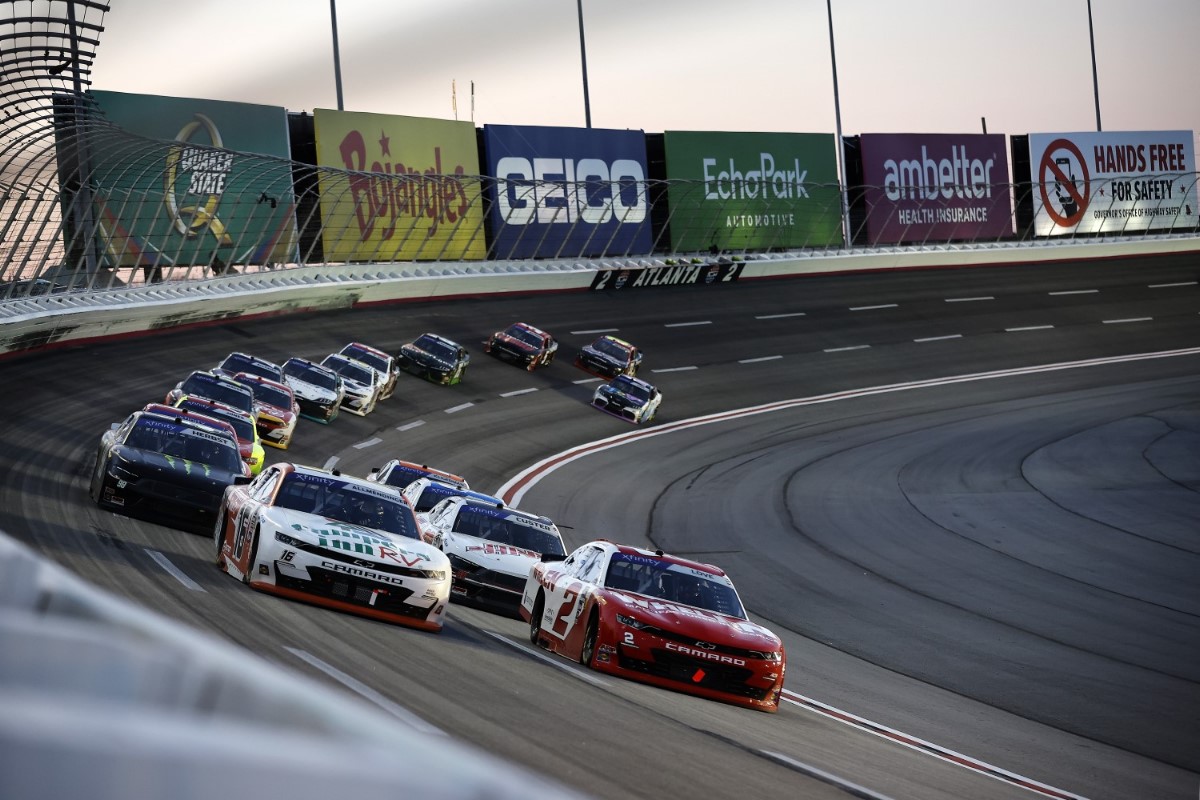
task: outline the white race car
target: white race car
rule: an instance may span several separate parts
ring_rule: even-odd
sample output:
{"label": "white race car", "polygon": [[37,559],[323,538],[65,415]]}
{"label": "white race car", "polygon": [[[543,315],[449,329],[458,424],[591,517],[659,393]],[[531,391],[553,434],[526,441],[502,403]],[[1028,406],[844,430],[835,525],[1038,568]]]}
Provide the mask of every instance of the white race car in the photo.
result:
{"label": "white race car", "polygon": [[322,360],[321,365],[337,373],[341,377],[344,392],[341,406],[347,411],[364,417],[374,410],[384,387],[384,380],[379,373],[367,365],[344,356],[331,353]]}
{"label": "white race car", "polygon": [[653,420],[662,402],[662,394],[657,388],[644,380],[626,375],[620,375],[596,389],[592,401],[592,406],[634,424],[648,423]]}
{"label": "white race car", "polygon": [[361,615],[430,631],[441,631],[450,595],[450,563],[445,553],[421,539],[421,527],[407,503],[393,489],[331,471],[285,463],[269,466],[253,482],[225,491],[214,532],[217,566],[256,589]]}
{"label": "white race car", "polygon": [[453,496],[442,500],[424,515],[427,530],[432,536],[432,542],[448,555],[453,575],[452,594],[456,603],[462,601],[517,617],[526,580],[531,568],[544,555],[565,557],[565,549],[559,530],[549,518],[512,508],[488,503],[469,496]]}
{"label": "white race car", "polygon": [[344,385],[337,373],[314,362],[294,356],[283,364],[284,383],[292,389],[300,409],[301,415],[322,423],[328,423],[337,417],[344,395]]}

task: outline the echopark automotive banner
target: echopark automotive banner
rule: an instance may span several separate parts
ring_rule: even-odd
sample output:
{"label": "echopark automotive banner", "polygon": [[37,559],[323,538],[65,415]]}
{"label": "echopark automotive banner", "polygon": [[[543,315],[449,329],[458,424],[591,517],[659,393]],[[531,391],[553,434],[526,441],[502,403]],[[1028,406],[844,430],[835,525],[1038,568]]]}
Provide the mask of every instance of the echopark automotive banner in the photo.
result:
{"label": "echopark automotive banner", "polygon": [[867,229],[871,244],[911,242],[990,239],[1011,235],[1013,228],[1008,162],[1004,134],[861,134],[860,144],[867,209]]}
{"label": "echopark automotive banner", "polygon": [[1154,229],[1193,228],[1200,224],[1200,209],[1196,203],[1197,179],[1192,131],[1137,131],[1029,134],[1029,151],[1036,235],[1047,236],[1080,233],[1116,233]]}
{"label": "echopark automotive banner", "polygon": [[640,254],[650,252],[652,239],[646,181],[647,165],[645,137],[642,131],[529,126],[484,125],[483,140],[487,173],[497,179],[489,188],[493,258],[568,257]]}

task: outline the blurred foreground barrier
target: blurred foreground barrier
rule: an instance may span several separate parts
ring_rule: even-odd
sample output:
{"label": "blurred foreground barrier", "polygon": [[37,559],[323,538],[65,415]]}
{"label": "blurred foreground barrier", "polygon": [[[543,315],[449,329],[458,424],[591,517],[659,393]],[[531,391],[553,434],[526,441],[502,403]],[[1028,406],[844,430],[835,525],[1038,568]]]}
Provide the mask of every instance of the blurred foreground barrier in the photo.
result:
{"label": "blurred foreground barrier", "polygon": [[296,800],[325,800],[342,797],[555,800],[579,795],[443,735],[432,726],[410,727],[369,704],[271,664],[220,639],[191,629],[96,589],[0,532],[0,799],[9,800],[86,797],[92,800],[147,798],[194,800],[287,797]]}

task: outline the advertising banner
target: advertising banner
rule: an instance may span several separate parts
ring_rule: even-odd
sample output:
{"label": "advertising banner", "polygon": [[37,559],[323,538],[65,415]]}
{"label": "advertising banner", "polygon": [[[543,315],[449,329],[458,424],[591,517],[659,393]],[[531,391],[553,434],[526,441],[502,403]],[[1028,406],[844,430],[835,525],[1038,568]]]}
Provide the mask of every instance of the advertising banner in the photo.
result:
{"label": "advertising banner", "polygon": [[1036,236],[1049,236],[1080,233],[1108,233],[1195,228],[1200,222],[1200,208],[1197,204],[1197,175],[1192,131],[1138,131],[1029,134],[1029,150]]}
{"label": "advertising banner", "polygon": [[666,131],[664,135],[671,248],[676,251],[740,250],[834,246],[843,243],[841,204],[834,135],[821,134]]}
{"label": "advertising banner", "polygon": [[497,179],[489,189],[493,258],[514,258],[636,255],[649,253],[652,246],[649,206],[646,183],[647,165],[645,137],[642,131],[525,126],[484,125],[483,136],[487,172]]}
{"label": "advertising banner", "polygon": [[486,252],[475,127],[470,122],[318,109],[313,112],[318,166],[337,170],[319,170],[324,255],[328,260],[363,261],[484,259]]}
{"label": "advertising banner", "polygon": [[1004,134],[862,134],[860,138],[867,230],[870,244],[991,239],[1009,236],[1014,232],[1007,151]]}
{"label": "advertising banner", "polygon": [[96,91],[91,92],[97,114],[118,128],[154,142],[122,140],[104,128],[88,127],[87,163],[101,252],[113,265],[150,267],[211,265],[217,273],[232,265],[295,261],[296,232],[286,114],[283,107]]}
{"label": "advertising banner", "polygon": [[711,285],[736,282],[743,272],[743,262],[715,261],[713,262],[687,263],[658,267],[643,267],[619,269],[603,269],[597,271],[590,286],[592,291],[612,291],[638,289],[650,287],[688,285]]}

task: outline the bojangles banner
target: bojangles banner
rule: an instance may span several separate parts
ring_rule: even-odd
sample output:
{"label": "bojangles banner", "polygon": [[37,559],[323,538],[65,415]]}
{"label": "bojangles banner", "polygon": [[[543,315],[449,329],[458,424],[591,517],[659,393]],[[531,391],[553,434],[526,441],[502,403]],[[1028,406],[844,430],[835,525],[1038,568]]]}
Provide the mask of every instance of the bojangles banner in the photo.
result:
{"label": "bojangles banner", "polygon": [[318,166],[332,168],[319,172],[324,253],[329,260],[364,261],[482,259],[486,254],[476,133],[472,123],[390,115],[322,110],[313,112]]}

